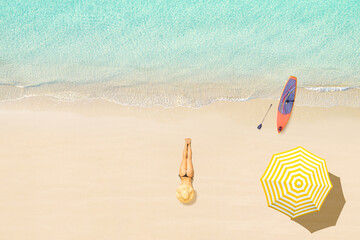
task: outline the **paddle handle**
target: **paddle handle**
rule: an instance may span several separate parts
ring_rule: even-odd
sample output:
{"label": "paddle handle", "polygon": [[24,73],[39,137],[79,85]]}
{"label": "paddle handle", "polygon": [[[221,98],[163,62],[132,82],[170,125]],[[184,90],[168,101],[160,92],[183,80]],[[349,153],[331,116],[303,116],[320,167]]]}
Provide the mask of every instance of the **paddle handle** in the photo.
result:
{"label": "paddle handle", "polygon": [[272,104],[270,104],[270,105],[261,123],[262,124],[266,117],[269,111],[272,106]]}

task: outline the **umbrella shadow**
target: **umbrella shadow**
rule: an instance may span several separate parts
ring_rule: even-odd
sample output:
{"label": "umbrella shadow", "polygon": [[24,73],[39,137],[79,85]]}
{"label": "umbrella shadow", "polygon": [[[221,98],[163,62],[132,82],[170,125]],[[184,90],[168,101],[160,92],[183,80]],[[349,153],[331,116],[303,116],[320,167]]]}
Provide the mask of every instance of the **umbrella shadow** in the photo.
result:
{"label": "umbrella shadow", "polygon": [[330,227],[335,226],[344,206],[346,201],[343,193],[340,178],[336,176],[329,172],[329,176],[333,187],[329,193],[321,207],[320,211],[311,213],[292,219],[312,233],[322,229]]}

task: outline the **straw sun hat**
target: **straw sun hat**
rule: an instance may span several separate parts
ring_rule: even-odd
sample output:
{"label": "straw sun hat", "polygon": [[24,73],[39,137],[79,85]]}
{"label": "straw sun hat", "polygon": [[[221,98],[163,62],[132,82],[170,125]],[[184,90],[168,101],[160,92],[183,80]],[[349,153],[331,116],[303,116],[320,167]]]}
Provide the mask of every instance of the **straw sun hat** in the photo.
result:
{"label": "straw sun hat", "polygon": [[191,186],[183,184],[181,184],[178,188],[176,192],[176,196],[179,201],[183,203],[187,203],[191,202],[194,196],[194,190]]}

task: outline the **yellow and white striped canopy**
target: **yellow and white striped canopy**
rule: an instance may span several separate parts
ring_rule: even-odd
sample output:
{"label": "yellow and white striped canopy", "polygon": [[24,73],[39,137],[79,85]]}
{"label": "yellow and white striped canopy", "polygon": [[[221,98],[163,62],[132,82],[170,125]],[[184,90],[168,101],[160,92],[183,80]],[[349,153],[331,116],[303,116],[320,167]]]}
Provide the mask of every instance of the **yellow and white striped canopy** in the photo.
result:
{"label": "yellow and white striped canopy", "polygon": [[324,159],[318,157],[301,147],[297,147],[297,148],[284,152],[273,155],[272,159],[261,180],[266,196],[269,207],[273,208],[293,218],[312,212],[320,210],[321,206],[332,187]]}

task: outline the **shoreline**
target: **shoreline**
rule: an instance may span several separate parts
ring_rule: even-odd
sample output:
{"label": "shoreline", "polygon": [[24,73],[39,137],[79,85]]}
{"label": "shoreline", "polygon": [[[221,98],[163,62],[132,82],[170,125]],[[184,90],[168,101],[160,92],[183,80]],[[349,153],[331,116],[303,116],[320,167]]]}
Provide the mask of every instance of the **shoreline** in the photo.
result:
{"label": "shoreline", "polygon": [[[271,89],[266,82],[260,84],[256,83],[246,88],[241,84],[228,82],[224,83],[198,83],[186,82],[182,84],[178,83],[166,83],[164,82],[151,84],[147,83],[130,84],[110,85],[95,83],[79,84],[81,83],[55,83],[47,83],[26,87],[18,87],[11,85],[0,85],[0,102],[16,102],[29,101],[33,98],[37,99],[41,98],[60,103],[78,102],[89,101],[104,101],[124,106],[131,106],[150,107],[163,106],[164,108],[185,107],[198,109],[219,102],[245,102],[253,100],[279,100],[283,86],[274,85]],[[300,106],[327,107],[334,107],[339,106],[360,108],[360,87],[356,86],[298,86],[296,96],[295,105]]]}

